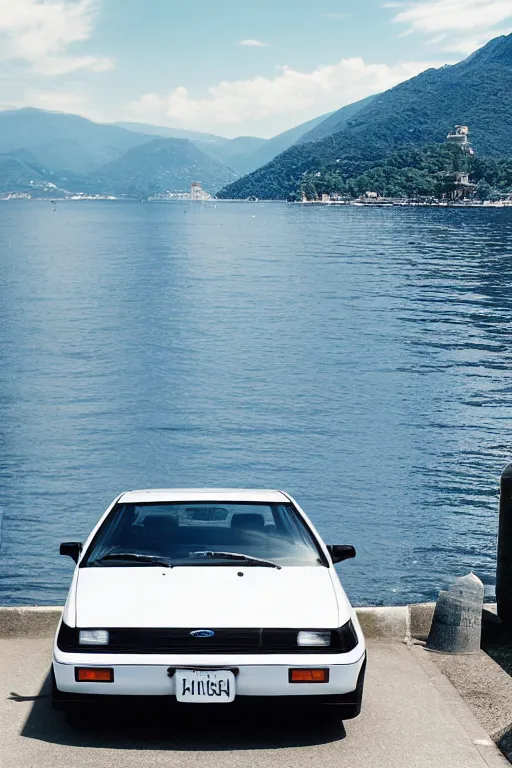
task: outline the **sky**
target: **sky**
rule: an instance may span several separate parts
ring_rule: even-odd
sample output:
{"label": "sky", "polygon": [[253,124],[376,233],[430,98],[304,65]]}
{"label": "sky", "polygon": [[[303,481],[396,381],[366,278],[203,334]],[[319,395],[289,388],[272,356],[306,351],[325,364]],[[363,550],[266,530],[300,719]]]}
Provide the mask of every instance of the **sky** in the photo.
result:
{"label": "sky", "polygon": [[28,106],[79,114],[97,121],[135,121],[212,133],[228,137],[247,135],[270,137],[303,122],[389,88],[427,68],[457,62],[494,37],[512,32],[512,0],[422,0],[398,2],[379,0],[331,0],[325,3],[308,0],[86,0],[0,0],[0,109]]}

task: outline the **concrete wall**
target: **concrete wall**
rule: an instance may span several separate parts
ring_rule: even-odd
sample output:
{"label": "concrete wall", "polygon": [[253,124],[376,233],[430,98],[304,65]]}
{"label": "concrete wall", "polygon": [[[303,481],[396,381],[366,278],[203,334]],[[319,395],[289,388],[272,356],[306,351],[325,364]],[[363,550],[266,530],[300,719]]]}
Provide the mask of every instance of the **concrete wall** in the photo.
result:
{"label": "concrete wall", "polygon": [[[356,609],[365,637],[385,640],[400,641],[408,640],[412,637],[425,638],[428,634],[433,613],[434,603],[421,604],[401,607],[364,607]],[[54,634],[62,611],[62,607],[0,607],[0,638],[17,637],[49,637]]]}
{"label": "concrete wall", "polygon": [[17,637],[39,637],[50,636],[55,633],[56,628],[62,612],[62,607],[0,607],[0,638]]}

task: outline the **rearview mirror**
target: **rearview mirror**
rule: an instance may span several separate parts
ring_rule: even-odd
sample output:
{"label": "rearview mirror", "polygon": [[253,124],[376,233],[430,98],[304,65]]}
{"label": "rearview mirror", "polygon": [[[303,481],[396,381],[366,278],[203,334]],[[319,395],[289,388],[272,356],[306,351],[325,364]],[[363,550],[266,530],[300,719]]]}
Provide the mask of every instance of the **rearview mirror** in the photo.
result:
{"label": "rearview mirror", "polygon": [[354,547],[350,545],[328,545],[327,548],[332,559],[333,563],[338,563],[348,559],[356,558],[356,551]]}
{"label": "rearview mirror", "polygon": [[70,556],[74,561],[77,564],[82,550],[82,543],[76,542],[62,542],[60,545],[60,555]]}

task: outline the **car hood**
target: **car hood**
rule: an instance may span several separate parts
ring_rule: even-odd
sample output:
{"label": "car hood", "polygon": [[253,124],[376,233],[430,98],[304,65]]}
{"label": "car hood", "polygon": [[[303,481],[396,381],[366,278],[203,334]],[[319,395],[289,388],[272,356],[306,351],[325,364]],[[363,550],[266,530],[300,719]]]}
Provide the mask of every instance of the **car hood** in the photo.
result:
{"label": "car hood", "polygon": [[125,567],[81,568],[78,575],[76,597],[76,625],[83,628],[144,627],[246,628],[251,627],[282,628],[336,628],[349,619],[348,606],[340,606],[345,616],[341,616],[330,571],[324,567],[284,567],[280,570],[270,568],[205,566],[207,567],[177,567],[170,569],[155,567]]}

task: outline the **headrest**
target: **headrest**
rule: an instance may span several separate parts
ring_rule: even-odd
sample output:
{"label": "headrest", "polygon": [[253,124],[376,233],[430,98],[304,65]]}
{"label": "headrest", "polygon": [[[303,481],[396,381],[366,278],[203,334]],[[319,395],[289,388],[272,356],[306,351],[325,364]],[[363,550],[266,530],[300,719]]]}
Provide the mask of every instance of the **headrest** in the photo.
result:
{"label": "headrest", "polygon": [[175,517],[168,515],[159,515],[155,514],[153,515],[147,515],[144,520],[144,529],[148,531],[161,531],[162,533],[176,530],[178,527],[178,523]]}
{"label": "headrest", "polygon": [[246,514],[234,514],[231,521],[231,528],[250,530],[264,530],[264,519],[262,515],[254,513],[248,513]]}

